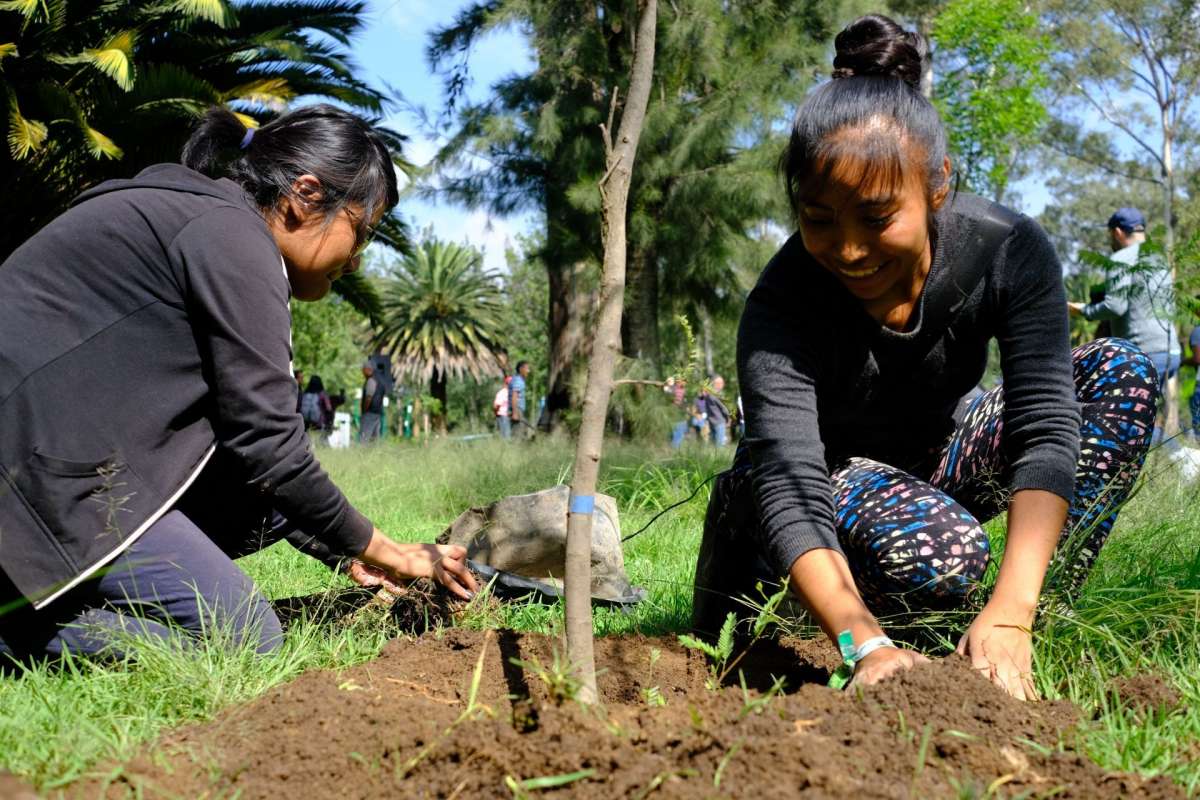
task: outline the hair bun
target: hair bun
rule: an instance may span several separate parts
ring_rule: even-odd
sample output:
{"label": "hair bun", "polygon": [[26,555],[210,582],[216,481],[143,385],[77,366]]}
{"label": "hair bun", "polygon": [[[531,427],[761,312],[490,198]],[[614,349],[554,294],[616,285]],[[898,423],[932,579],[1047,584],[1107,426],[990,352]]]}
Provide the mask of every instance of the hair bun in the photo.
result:
{"label": "hair bun", "polygon": [[925,60],[929,52],[924,36],[908,31],[886,16],[871,14],[855,20],[836,36],[833,78],[840,78],[871,75],[898,77],[914,88],[919,88]]}

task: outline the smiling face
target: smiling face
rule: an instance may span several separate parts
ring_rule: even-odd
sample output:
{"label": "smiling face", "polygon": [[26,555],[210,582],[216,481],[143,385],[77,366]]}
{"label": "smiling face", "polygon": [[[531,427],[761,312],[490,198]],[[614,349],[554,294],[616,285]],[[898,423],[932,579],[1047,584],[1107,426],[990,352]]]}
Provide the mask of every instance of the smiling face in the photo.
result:
{"label": "smiling face", "polygon": [[[819,265],[837,279],[879,321],[893,325],[892,315],[899,311],[901,327],[907,320],[907,311],[918,296],[932,261],[929,214],[941,206],[947,194],[947,182],[930,199],[920,157],[912,159],[896,180],[851,156],[843,156],[826,169],[817,170],[824,177],[800,193],[798,213],[799,230],[805,247]],[[948,159],[943,166],[948,178],[950,166]]]}
{"label": "smiling face", "polygon": [[323,206],[320,183],[312,176],[304,175],[293,184],[293,194],[281,201],[279,208],[268,215],[268,225],[283,257],[293,296],[304,301],[319,300],[327,295],[334,280],[359,268],[362,250],[369,238],[371,229],[382,215],[382,210],[369,223],[363,219],[363,208],[353,205],[343,207],[329,214]]}

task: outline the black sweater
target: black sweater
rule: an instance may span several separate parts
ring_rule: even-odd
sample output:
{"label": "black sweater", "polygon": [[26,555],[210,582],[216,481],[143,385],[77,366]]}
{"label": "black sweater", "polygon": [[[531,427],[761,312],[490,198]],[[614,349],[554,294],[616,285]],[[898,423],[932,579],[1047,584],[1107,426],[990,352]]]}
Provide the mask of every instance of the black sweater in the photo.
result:
{"label": "black sweater", "polygon": [[229,454],[227,476],[338,554],[360,554],[369,540],[373,525],[352,507],[316,462],[296,406],[296,386],[291,370],[289,287],[280,253],[260,213],[234,182],[213,180],[178,165],[158,165],[129,180],[108,182],[88,192],[70,209],[17,249],[0,268],[0,567],[23,594],[41,606],[117,555],[180,497],[219,445]]}
{"label": "black sweater", "polygon": [[[765,543],[777,569],[785,572],[797,558],[813,548],[838,549],[830,472],[852,456],[869,457],[928,479],[954,426],[952,415],[958,400],[976,385],[985,371],[989,339],[998,340],[1004,385],[1003,446],[1009,468],[1005,479],[1010,490],[1044,489],[1071,501],[1079,442],[1080,415],[1074,391],[1062,270],[1047,236],[1033,220],[1020,215],[976,285],[960,288],[964,259],[984,217],[1010,214],[977,197],[956,194],[936,216],[932,266],[907,332],[899,333],[878,324],[842,285],[809,256],[798,233],[772,258],[748,300],[739,329],[738,358],[754,490]],[[954,313],[931,314],[938,321],[924,325],[927,308],[946,308],[961,303]]]}

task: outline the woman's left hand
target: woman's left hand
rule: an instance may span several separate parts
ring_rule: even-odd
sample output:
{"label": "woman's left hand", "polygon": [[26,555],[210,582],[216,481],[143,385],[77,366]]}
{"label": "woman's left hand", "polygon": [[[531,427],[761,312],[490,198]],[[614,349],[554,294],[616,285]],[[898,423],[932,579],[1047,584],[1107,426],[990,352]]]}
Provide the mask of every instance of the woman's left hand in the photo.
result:
{"label": "woman's left hand", "polygon": [[1032,666],[1032,634],[1033,612],[1008,607],[994,599],[986,605],[960,640],[956,652],[970,658],[973,667],[995,684],[1017,699],[1024,700],[1038,700],[1039,696],[1033,683]]}

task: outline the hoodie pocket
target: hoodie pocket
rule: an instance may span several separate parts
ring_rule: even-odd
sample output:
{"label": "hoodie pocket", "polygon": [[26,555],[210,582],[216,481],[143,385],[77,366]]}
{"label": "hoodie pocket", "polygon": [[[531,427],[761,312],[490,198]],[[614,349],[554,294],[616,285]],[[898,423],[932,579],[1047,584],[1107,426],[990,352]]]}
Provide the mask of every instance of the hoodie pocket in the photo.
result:
{"label": "hoodie pocket", "polygon": [[112,548],[132,530],[133,511],[128,507],[141,488],[138,478],[118,454],[113,454],[102,460],[93,462],[79,462],[51,456],[35,450],[27,462],[25,498],[45,525],[68,551],[79,555]]}

